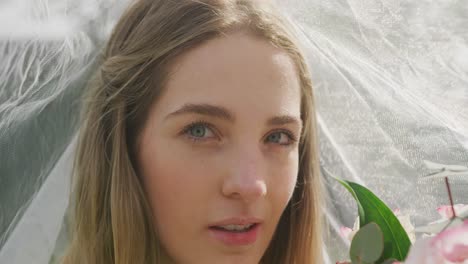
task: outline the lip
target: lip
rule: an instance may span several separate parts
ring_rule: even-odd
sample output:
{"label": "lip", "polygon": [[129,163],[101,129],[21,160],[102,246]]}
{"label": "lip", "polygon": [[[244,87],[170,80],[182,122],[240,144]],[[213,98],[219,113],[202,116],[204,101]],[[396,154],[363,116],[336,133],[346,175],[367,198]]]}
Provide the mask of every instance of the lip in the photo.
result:
{"label": "lip", "polygon": [[[261,219],[255,218],[230,218],[213,224],[209,226],[208,230],[211,236],[212,237],[219,242],[228,246],[246,246],[255,243],[261,231],[262,223]],[[225,230],[213,228],[216,226],[231,225],[246,225],[248,224],[254,224],[249,230],[242,232],[229,231]]]}
{"label": "lip", "polygon": [[215,226],[234,225],[240,225],[255,224],[259,224],[263,221],[261,219],[252,217],[234,217],[236,218],[231,218],[225,219],[221,221],[210,224],[210,227]]}

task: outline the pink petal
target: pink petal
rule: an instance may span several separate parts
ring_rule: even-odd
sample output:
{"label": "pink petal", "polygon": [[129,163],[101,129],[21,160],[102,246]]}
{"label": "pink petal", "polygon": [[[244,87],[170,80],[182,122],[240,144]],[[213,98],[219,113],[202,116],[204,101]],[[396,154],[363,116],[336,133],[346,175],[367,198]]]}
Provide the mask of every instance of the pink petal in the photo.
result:
{"label": "pink petal", "polygon": [[[437,208],[438,213],[440,214],[443,219],[450,219],[454,216],[453,213],[452,207],[449,205],[444,205]],[[468,208],[468,205],[462,204],[455,204],[454,207],[455,213],[458,214],[462,211]]]}
{"label": "pink petal", "polygon": [[351,228],[345,227],[344,226],[340,228],[340,235],[344,238],[348,239],[350,234],[351,234],[353,230]]}
{"label": "pink petal", "polygon": [[468,220],[465,220],[463,224],[454,228],[450,228],[440,233],[436,236],[432,242],[432,245],[436,247],[441,255],[447,260],[457,263],[461,263],[466,260],[468,260]]}
{"label": "pink petal", "polygon": [[444,263],[442,257],[437,250],[434,249],[432,238],[425,238],[419,240],[411,246],[408,256],[404,262],[406,264],[439,264]]}
{"label": "pink petal", "polygon": [[455,245],[451,252],[449,252],[446,254],[444,254],[444,257],[448,260],[452,262],[459,263],[464,262],[462,261],[468,260],[468,245],[462,245],[458,244],[456,245]]}
{"label": "pink petal", "polygon": [[450,205],[445,205],[437,208],[438,213],[440,214],[442,218],[447,219],[451,219],[453,217],[453,213],[452,208]]}

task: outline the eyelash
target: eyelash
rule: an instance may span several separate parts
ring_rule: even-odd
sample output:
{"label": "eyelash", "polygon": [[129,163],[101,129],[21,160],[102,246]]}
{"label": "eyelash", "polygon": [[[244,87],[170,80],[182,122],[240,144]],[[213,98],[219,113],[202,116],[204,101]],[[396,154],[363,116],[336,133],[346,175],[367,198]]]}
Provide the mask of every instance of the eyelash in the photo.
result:
{"label": "eyelash", "polygon": [[[188,134],[193,127],[198,126],[204,126],[212,130],[214,130],[212,125],[209,123],[202,120],[198,120],[200,121],[195,121],[184,127],[181,133],[181,134],[186,135],[188,136],[190,140],[197,142],[200,141],[204,141],[205,139],[195,137],[188,135]],[[298,141],[294,135],[290,132],[286,130],[278,130],[273,133],[283,132],[289,138],[290,142],[291,143],[285,144],[277,144],[284,147],[286,147],[292,145]]]}

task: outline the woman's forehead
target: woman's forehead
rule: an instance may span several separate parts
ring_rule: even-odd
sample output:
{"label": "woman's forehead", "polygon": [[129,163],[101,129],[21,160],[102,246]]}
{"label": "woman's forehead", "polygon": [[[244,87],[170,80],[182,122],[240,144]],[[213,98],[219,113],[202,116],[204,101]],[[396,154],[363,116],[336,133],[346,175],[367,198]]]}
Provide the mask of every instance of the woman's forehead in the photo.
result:
{"label": "woman's forehead", "polygon": [[288,54],[283,50],[272,45],[266,40],[243,31],[238,31],[227,35],[210,40],[188,51],[175,60],[172,69],[171,78],[184,79],[182,78],[205,77],[215,77],[220,74],[225,76],[240,77],[235,74],[265,76],[279,78],[290,77],[287,75],[297,75],[294,63]]}
{"label": "woman's forehead", "polygon": [[233,109],[253,111],[281,111],[299,115],[300,111],[300,81],[294,63],[287,53],[273,46],[266,41],[243,33],[238,33],[224,37],[211,40],[193,49],[180,57],[174,65],[170,78],[166,84],[167,88],[160,102],[168,108],[173,111],[185,104],[198,103],[206,103],[220,105]]}

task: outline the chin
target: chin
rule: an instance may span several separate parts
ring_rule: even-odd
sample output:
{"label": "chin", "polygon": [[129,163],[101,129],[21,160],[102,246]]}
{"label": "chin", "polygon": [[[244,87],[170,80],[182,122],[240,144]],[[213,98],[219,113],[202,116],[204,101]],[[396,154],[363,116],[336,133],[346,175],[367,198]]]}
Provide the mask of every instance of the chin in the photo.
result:
{"label": "chin", "polygon": [[249,255],[241,255],[237,256],[229,256],[222,259],[217,260],[214,262],[212,263],[229,264],[240,264],[238,263],[247,264],[258,264],[260,261],[261,257]]}

